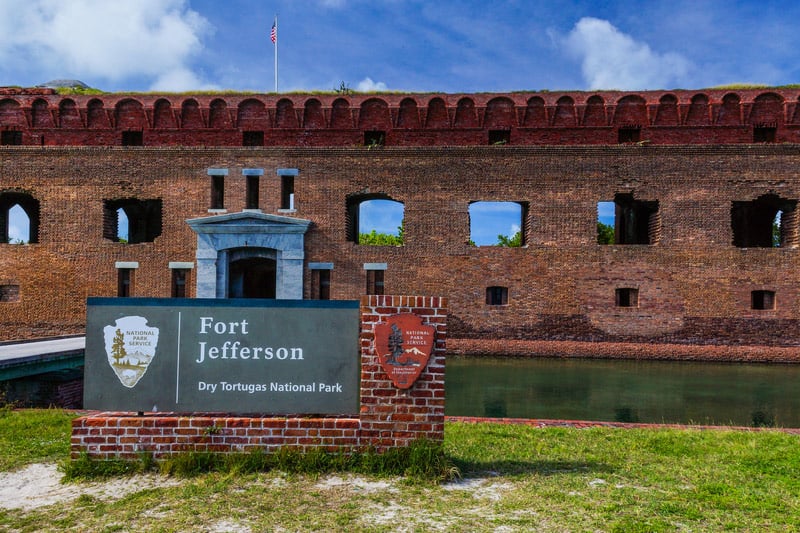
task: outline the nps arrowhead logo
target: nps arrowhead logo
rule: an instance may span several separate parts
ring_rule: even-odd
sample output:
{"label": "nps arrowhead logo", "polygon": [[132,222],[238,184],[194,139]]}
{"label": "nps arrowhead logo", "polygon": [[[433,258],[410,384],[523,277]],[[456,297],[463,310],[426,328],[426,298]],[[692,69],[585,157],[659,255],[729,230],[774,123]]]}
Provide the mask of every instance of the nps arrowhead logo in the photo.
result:
{"label": "nps arrowhead logo", "polygon": [[116,320],[115,325],[108,325],[103,329],[104,335],[105,347],[109,364],[124,387],[133,388],[144,375],[155,356],[158,341],[159,329],[147,326],[147,319],[140,316],[127,316]]}
{"label": "nps arrowhead logo", "polygon": [[414,384],[427,364],[433,349],[435,328],[428,325],[423,325],[421,317],[410,313],[405,313],[389,317],[386,322],[379,323],[375,327],[375,334],[376,350],[381,366],[396,387],[402,389],[408,389]]}

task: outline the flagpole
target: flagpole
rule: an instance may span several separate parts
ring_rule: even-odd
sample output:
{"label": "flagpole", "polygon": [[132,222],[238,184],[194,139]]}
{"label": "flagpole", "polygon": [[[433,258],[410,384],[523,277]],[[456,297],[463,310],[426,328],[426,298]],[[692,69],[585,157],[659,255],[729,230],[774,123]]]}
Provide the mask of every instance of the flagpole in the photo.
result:
{"label": "flagpole", "polygon": [[274,28],[273,32],[272,37],[274,45],[274,92],[278,94],[278,42],[277,38],[278,24],[277,13],[274,19],[273,29]]}

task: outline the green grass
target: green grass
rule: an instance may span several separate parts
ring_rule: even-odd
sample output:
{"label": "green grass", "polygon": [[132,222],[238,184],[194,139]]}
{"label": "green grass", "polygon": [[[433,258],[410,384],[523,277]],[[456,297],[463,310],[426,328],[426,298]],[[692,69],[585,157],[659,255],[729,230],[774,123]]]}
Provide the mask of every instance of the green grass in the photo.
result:
{"label": "green grass", "polygon": [[13,411],[5,407],[0,407],[0,471],[12,470],[30,463],[58,461],[68,457],[70,448],[69,437],[71,430],[71,421],[76,415],[58,409]]}
{"label": "green grass", "polygon": [[440,444],[422,440],[413,442],[410,446],[378,453],[373,450],[353,451],[346,453],[330,453],[319,449],[303,452],[293,448],[282,448],[274,453],[266,454],[259,450],[251,453],[238,453],[224,454],[208,452],[188,452],[155,462],[151,454],[142,453],[137,461],[111,460],[94,460],[84,454],[75,460],[63,462],[61,466],[65,481],[106,479],[110,477],[157,471],[163,474],[184,477],[194,477],[208,473],[237,474],[241,475],[279,470],[286,473],[316,475],[343,472],[380,476],[402,476],[417,481],[433,483],[452,480],[458,476],[458,471],[444,454]]}
{"label": "green grass", "polygon": [[[459,467],[463,478],[453,484],[409,483],[407,478],[337,473],[322,467],[319,472],[273,469],[262,473],[256,468],[208,468],[196,458],[184,466],[192,478],[172,478],[173,484],[157,484],[117,496],[89,493],[89,483],[71,484],[79,492],[72,500],[28,511],[0,509],[0,531],[58,531],[66,529],[85,531],[188,531],[193,530],[388,531],[402,530],[503,531],[800,531],[800,436],[774,431],[750,432],[728,430],[572,428],[539,428],[510,425],[447,423],[444,450],[446,461]],[[56,411],[19,411],[0,418],[0,460],[5,470],[27,462],[66,460],[69,414]],[[32,431],[64,443],[54,452],[28,434]],[[286,452],[285,461],[325,462],[320,456],[303,459]],[[135,478],[112,478],[121,486],[133,483]],[[12,430],[17,437],[6,438],[7,428],[29,428]],[[4,444],[15,441],[14,451]],[[10,459],[21,453],[25,459]],[[221,460],[208,455],[209,462]]]}

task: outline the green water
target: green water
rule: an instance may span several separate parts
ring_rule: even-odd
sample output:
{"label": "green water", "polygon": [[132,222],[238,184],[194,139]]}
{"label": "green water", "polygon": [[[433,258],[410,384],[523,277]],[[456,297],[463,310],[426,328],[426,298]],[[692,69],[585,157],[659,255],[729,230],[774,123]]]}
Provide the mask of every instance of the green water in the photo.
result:
{"label": "green water", "polygon": [[453,416],[473,416],[657,423],[705,424],[751,426],[800,427],[800,365],[735,364],[698,362],[554,359],[463,358],[454,356],[446,361],[446,414]]}

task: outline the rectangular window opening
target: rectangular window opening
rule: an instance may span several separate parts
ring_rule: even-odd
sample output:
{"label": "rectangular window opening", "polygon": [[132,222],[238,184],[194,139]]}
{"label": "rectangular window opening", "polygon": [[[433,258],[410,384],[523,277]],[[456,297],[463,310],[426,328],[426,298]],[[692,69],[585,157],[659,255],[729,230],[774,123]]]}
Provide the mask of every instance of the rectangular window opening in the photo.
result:
{"label": "rectangular window opening", "polygon": [[753,130],[753,143],[772,143],[776,142],[776,134],[777,128],[773,127],[762,127],[756,126]]}
{"label": "rectangular window opening", "polygon": [[384,131],[364,131],[364,145],[368,147],[383,146],[385,145],[385,141],[386,135]]}
{"label": "rectangular window opening", "polygon": [[143,146],[143,131],[123,131],[122,134],[122,146]]}
{"label": "rectangular window opening", "polygon": [[641,141],[641,128],[627,127],[629,128],[620,128],[618,131],[618,144],[631,143],[637,143]]}
{"label": "rectangular window opening", "polygon": [[607,201],[597,202],[597,240],[598,244],[653,245],[660,243],[662,225],[658,200],[648,201],[636,200],[630,192],[625,194],[616,194],[613,202]]}
{"label": "rectangular window opening", "polygon": [[290,210],[295,210],[294,180],[294,176],[282,175],[281,178],[281,209]]}
{"label": "rectangular window opening", "polygon": [[174,268],[172,271],[171,296],[174,298],[185,298],[187,295],[187,282],[189,270],[185,269]]}
{"label": "rectangular window opening", "polygon": [[5,285],[0,285],[0,302],[15,302],[19,301],[19,285],[13,284],[7,284]]}
{"label": "rectangular window opening", "polygon": [[132,287],[133,269],[129,268],[117,268],[117,297],[130,297],[132,293]]}
{"label": "rectangular window opening", "polygon": [[487,305],[508,305],[508,288],[500,286],[491,286],[486,288],[486,301],[485,299]]}
{"label": "rectangular window opening", "polygon": [[5,145],[22,145],[22,132],[15,130],[5,130],[0,133],[0,144]]}
{"label": "rectangular window opening", "polygon": [[490,130],[488,133],[488,141],[489,145],[502,145],[509,144],[511,140],[511,130]]}
{"label": "rectangular window opening", "polygon": [[259,176],[249,175],[246,178],[246,209],[259,209]]}
{"label": "rectangular window opening", "polygon": [[211,175],[211,198],[210,209],[224,209],[224,176],[220,175]]}
{"label": "rectangular window opening", "polygon": [[311,271],[312,277],[311,298],[317,300],[330,300],[331,269],[315,269]]}
{"label": "rectangular window opening", "polygon": [[242,145],[247,147],[260,146],[264,146],[264,131],[243,131]]}
{"label": "rectangular window opening", "polygon": [[751,292],[751,308],[754,310],[775,310],[775,292],[767,290],[756,290]]}
{"label": "rectangular window opening", "polygon": [[366,280],[366,294],[371,295],[384,295],[384,270],[366,270],[367,277]]}
{"label": "rectangular window opening", "polygon": [[615,305],[618,307],[639,307],[638,289],[634,288],[619,288],[615,290]]}

